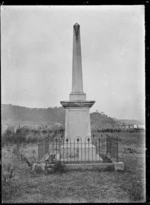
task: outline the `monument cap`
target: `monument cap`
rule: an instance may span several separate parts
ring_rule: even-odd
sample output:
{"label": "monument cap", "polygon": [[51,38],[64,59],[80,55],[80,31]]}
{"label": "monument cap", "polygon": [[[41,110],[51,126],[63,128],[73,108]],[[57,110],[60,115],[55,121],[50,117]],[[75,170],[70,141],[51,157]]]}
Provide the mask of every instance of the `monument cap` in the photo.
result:
{"label": "monument cap", "polygon": [[74,26],[81,26],[77,23],[75,23]]}

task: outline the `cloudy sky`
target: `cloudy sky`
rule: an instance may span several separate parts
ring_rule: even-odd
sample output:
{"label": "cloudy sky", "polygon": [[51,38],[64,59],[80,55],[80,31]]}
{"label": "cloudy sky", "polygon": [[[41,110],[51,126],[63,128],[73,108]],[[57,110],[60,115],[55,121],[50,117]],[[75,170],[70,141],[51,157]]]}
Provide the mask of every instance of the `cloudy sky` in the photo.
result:
{"label": "cloudy sky", "polygon": [[2,88],[1,92],[2,98],[2,103],[31,107],[43,108],[60,106],[60,100],[69,100],[69,94],[71,91],[72,62],[73,24],[77,22],[80,24],[82,55],[83,79],[84,90],[88,100],[96,100],[95,105],[91,108],[91,112],[97,110],[106,114],[111,117],[122,119],[136,119],[140,120],[144,118],[145,107],[145,82],[144,51],[145,47],[144,42],[145,31],[144,24],[144,6],[138,6],[43,6],[1,6],[1,56],[2,60],[1,65],[1,74]]}

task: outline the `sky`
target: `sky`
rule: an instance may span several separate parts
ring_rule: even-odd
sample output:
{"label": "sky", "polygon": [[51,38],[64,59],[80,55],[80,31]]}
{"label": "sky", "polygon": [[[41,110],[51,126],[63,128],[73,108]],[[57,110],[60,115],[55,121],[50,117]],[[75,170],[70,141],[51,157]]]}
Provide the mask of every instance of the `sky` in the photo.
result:
{"label": "sky", "polygon": [[94,100],[95,103],[89,112],[99,111],[97,112],[103,112],[109,116],[120,119],[131,119],[144,120],[145,116],[145,48],[144,40],[145,36],[145,27],[144,23],[145,8],[141,5],[133,6],[1,6],[1,99],[1,103],[6,104],[10,104],[34,108],[61,107],[60,101],[68,101],[71,92],[72,80],[72,60],[73,38],[73,26],[76,22],[80,24],[82,60],[83,87],[87,100]]}

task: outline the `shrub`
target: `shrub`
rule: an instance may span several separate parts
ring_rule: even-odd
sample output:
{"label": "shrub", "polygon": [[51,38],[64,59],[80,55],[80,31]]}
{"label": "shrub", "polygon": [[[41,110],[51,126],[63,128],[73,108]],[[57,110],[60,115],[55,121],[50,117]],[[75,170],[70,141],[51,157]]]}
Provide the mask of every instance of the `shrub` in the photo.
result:
{"label": "shrub", "polygon": [[27,128],[23,128],[25,127],[22,128],[18,128],[16,131],[15,133],[15,131],[10,129],[9,127],[2,136],[2,146],[10,144],[20,144],[33,143],[37,142],[37,137],[30,133],[33,132]]}
{"label": "shrub", "polygon": [[56,173],[56,172],[59,173],[64,173],[65,171],[65,165],[61,163],[63,162],[60,161],[56,161],[54,164],[53,168],[53,172]]}
{"label": "shrub", "polygon": [[32,135],[34,134],[30,133],[26,135],[26,141],[27,145],[29,143],[36,143],[38,140],[38,136],[36,135]]}
{"label": "shrub", "polygon": [[5,132],[2,136],[2,146],[4,146],[4,144],[12,143],[14,135],[14,131],[9,128],[7,128],[7,130]]}
{"label": "shrub", "polygon": [[23,143],[25,142],[25,135],[22,134],[20,130],[17,130],[16,134],[13,130],[11,130],[8,128],[4,134],[2,136],[2,145],[9,144],[13,144],[15,143],[17,144],[20,143],[18,144]]}
{"label": "shrub", "polygon": [[61,136],[63,137],[64,134],[61,129],[59,130],[54,130],[49,133],[49,131],[50,130],[46,129],[42,131],[38,130],[34,130],[27,127],[22,127],[17,129],[16,132],[11,128],[9,126],[5,132],[2,136],[2,146],[10,144],[22,144],[37,143],[38,141],[39,140],[45,138],[47,136],[51,139],[52,139],[58,136],[60,137]]}

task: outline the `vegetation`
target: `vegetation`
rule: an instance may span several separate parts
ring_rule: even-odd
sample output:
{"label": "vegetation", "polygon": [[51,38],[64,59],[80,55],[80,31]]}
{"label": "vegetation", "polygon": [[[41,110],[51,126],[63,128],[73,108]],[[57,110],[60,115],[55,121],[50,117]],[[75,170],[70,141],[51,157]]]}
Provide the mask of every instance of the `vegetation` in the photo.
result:
{"label": "vegetation", "polygon": [[8,129],[2,136],[3,147],[2,148],[2,199],[4,203],[54,203],[78,203],[83,202],[87,203],[94,202],[144,202],[144,189],[145,185],[144,170],[145,165],[144,162],[144,142],[145,140],[144,133],[138,132],[117,132],[112,134],[119,137],[119,159],[125,163],[125,170],[122,172],[116,172],[112,170],[106,170],[103,172],[89,170],[85,171],[66,171],[64,166],[60,162],[56,162],[53,174],[49,173],[50,174],[36,173],[32,172],[30,165],[37,160],[37,139],[42,138],[48,134],[52,138],[56,136],[56,134],[62,134],[64,130],[56,128],[50,131],[45,130],[45,134],[38,130],[37,131],[23,127],[15,131]]}
{"label": "vegetation", "polygon": [[[64,126],[65,124],[65,109],[62,107],[47,108],[47,109],[42,108],[36,109],[38,108],[30,108],[12,105],[2,104],[2,117],[3,125],[8,124],[14,126],[25,125],[27,126],[40,127],[42,123],[45,130],[46,129],[55,125],[56,124],[60,124]],[[93,129],[101,129],[105,128],[106,129],[110,129],[114,128],[119,125],[126,124],[142,124],[144,123],[134,120],[119,120],[112,118],[108,116],[102,112],[101,113],[97,112],[94,112],[90,114],[91,120],[91,125]]]}
{"label": "vegetation", "polygon": [[109,133],[124,132],[132,132],[130,133],[137,132],[144,132],[144,129],[140,128],[125,129],[123,130],[124,129],[119,129],[113,128],[115,129],[109,128],[104,128],[102,129],[93,129],[93,134],[98,133],[104,133],[102,132],[107,133],[108,132]]}
{"label": "vegetation", "polygon": [[64,173],[65,171],[65,165],[60,162],[62,161],[56,161],[56,163],[54,165],[53,169],[53,173]]}
{"label": "vegetation", "polygon": [[60,128],[53,127],[53,129],[49,130],[50,129],[40,130],[40,129],[38,130],[32,129],[28,127],[23,127],[16,129],[16,132],[12,127],[8,127],[4,133],[2,135],[2,146],[6,145],[19,144],[19,145],[22,144],[36,143],[41,139],[42,139],[47,136],[52,139],[59,134],[59,135],[63,135],[64,134],[64,130],[61,126]]}

